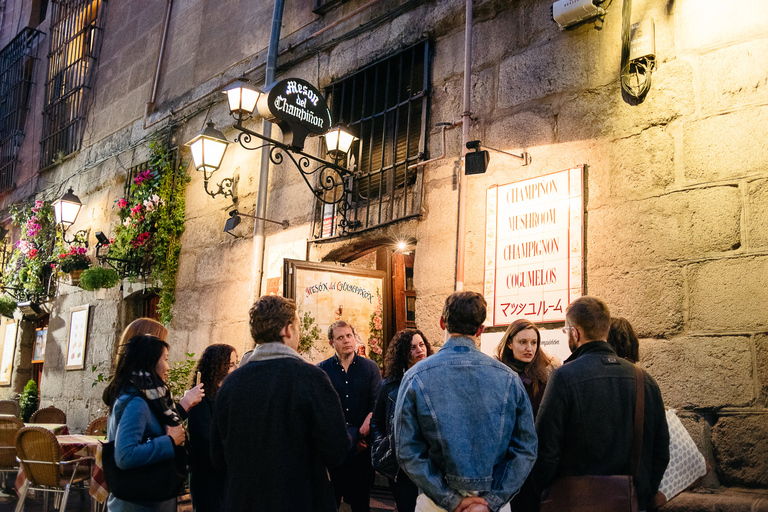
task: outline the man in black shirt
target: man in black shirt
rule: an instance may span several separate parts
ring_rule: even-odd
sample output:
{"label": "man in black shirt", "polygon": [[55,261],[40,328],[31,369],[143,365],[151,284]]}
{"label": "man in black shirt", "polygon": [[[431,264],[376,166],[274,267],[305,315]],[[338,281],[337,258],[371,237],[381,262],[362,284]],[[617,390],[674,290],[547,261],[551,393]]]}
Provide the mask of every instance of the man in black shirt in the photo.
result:
{"label": "man in black shirt", "polygon": [[381,376],[378,366],[371,360],[357,355],[357,343],[356,334],[353,327],[344,321],[338,321],[331,325],[328,332],[329,342],[336,354],[317,365],[326,372],[339,396],[346,421],[348,433],[355,445],[342,465],[329,470],[335,492],[337,507],[343,498],[349,504],[353,512],[369,512],[370,493],[374,478],[369,445],[367,441],[370,430],[369,423],[381,386]]}

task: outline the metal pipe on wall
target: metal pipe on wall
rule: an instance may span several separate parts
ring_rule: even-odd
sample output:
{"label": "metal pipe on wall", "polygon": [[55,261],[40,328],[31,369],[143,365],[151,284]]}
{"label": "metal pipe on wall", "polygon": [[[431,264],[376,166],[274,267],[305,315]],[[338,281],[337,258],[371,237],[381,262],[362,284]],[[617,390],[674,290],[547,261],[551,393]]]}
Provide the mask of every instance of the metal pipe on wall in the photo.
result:
{"label": "metal pipe on wall", "polygon": [[[466,144],[469,140],[469,132],[471,120],[471,89],[472,19],[473,0],[465,0],[466,13],[465,18],[465,38],[463,107],[462,122],[462,157],[467,153]],[[459,196],[457,230],[456,276],[455,291],[463,291],[465,267],[465,243],[467,188],[467,177],[462,167],[459,182]]]}
{"label": "metal pipe on wall", "polygon": [[167,39],[168,30],[172,11],[173,0],[167,0],[166,13],[165,21],[162,35],[160,48],[157,63],[151,96],[145,107],[144,122],[144,128],[147,129],[146,121],[149,115],[149,113],[155,104],[159,81],[162,62]]}

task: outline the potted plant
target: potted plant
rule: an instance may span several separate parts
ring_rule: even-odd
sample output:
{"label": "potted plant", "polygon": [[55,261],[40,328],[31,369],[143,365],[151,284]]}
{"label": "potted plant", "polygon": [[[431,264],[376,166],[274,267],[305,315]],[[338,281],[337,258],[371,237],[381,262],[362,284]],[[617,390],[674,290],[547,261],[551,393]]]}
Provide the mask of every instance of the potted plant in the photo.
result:
{"label": "potted plant", "polygon": [[12,318],[13,314],[17,307],[17,301],[11,297],[7,295],[2,295],[0,298],[0,315]]}
{"label": "potted plant", "polygon": [[117,285],[120,281],[119,276],[115,270],[107,268],[95,266],[82,271],[79,282],[81,288],[88,291],[94,291],[103,288],[111,288]]}
{"label": "potted plant", "polygon": [[86,254],[86,247],[70,247],[68,251],[57,254],[57,265],[60,272],[68,274],[73,285],[78,285],[80,277],[83,271],[91,267],[91,263],[90,259]]}
{"label": "potted plant", "polygon": [[20,407],[20,414],[21,418],[25,423],[29,421],[32,415],[37,411],[39,404],[39,390],[37,385],[34,380],[29,380],[25,386],[20,397],[19,403]]}

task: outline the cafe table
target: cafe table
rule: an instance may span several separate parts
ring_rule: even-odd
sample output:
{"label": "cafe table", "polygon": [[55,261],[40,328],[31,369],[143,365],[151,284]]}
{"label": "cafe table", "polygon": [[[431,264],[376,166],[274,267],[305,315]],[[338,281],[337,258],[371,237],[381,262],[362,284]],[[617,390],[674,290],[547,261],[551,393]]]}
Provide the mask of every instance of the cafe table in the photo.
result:
{"label": "cafe table", "polygon": [[[89,494],[99,503],[104,503],[108,496],[108,492],[104,478],[102,462],[102,442],[106,439],[102,436],[74,435],[57,435],[56,438],[60,446],[62,461],[78,459],[78,458],[87,457],[92,459],[90,466],[91,472]],[[20,468],[15,484],[17,492],[23,484],[25,479],[23,468]],[[40,423],[34,426],[41,426]]]}
{"label": "cafe table", "polygon": [[43,428],[50,431],[56,435],[66,435],[70,433],[66,424],[48,423],[25,423],[24,426],[27,427],[38,427]]}

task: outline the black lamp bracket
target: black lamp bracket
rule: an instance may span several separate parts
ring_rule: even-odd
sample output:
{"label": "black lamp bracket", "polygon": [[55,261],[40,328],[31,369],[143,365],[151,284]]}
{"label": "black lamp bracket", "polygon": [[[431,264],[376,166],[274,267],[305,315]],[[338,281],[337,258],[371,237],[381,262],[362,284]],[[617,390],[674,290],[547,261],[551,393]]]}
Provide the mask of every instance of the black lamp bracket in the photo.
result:
{"label": "black lamp bracket", "polygon": [[[117,272],[121,279],[125,278],[129,275],[139,275],[143,276],[147,273],[141,261],[111,257],[107,256],[106,252],[102,254],[100,251],[110,243],[100,240],[99,240],[95,248],[95,256],[100,264],[107,264]],[[97,239],[98,235],[102,232],[97,232]]]}
{"label": "black lamp bracket", "polygon": [[234,203],[238,202],[237,191],[237,186],[239,179],[239,175],[235,175],[231,178],[224,178],[221,182],[216,185],[218,187],[215,191],[209,190],[209,181],[212,176],[212,172],[203,171],[204,185],[205,192],[213,198],[219,195],[223,195],[225,197],[231,197]]}
{"label": "black lamp bracket", "polygon": [[532,161],[531,157],[529,153],[525,152],[519,155],[510,153],[505,151],[494,148],[488,146],[482,145],[480,141],[476,140],[474,141],[468,141],[466,144],[466,149],[471,150],[480,151],[481,147],[485,149],[491,150],[500,153],[519,159],[523,161],[522,165],[529,165]]}
{"label": "black lamp bracket", "polygon": [[88,241],[88,236],[90,231],[90,227],[88,230],[80,230],[76,231],[71,239],[68,239],[66,235],[68,231],[62,225],[62,241],[68,244],[72,244],[76,243],[83,244],[86,248],[89,246]]}
{"label": "black lamp bracket", "polygon": [[280,225],[283,229],[287,229],[289,226],[288,220],[278,221],[266,218],[248,214],[240,212],[236,209],[229,212],[230,217],[240,216],[243,217],[247,217],[272,223]]}

